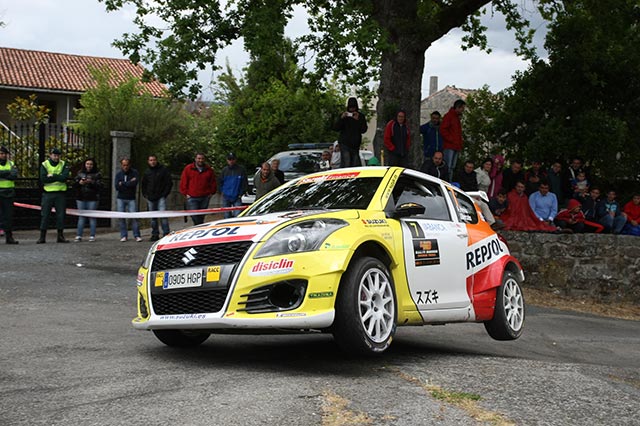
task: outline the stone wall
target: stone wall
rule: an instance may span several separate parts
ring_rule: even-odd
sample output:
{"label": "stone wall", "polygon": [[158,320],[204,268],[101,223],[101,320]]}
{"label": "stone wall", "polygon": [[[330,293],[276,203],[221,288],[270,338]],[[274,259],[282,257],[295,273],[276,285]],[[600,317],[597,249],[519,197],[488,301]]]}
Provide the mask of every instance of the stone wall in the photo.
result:
{"label": "stone wall", "polygon": [[511,251],[521,263],[525,272],[525,286],[558,290],[561,294],[582,297],[591,297],[604,302],[623,301],[640,303],[640,238],[632,236],[591,234],[557,234],[514,232],[501,232],[508,242]]}

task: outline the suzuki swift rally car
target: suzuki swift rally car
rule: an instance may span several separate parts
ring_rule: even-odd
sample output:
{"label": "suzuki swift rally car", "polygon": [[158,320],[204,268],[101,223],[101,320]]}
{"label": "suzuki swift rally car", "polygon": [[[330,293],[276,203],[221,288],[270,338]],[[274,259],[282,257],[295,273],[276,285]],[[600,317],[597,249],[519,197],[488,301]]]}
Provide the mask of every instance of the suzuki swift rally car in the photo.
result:
{"label": "suzuki swift rally car", "polygon": [[523,330],[525,308],[521,285],[524,277],[520,263],[510,254],[505,241],[492,230],[469,195],[440,180],[413,170],[396,167],[364,167],[329,171],[307,175],[292,181],[264,196],[236,218],[215,221],[170,234],[153,245],[140,268],[137,281],[138,315],[132,321],[134,328],[152,331],[159,340],[170,346],[195,346],[206,340],[212,332],[261,333],[313,331],[331,332],[341,347],[353,353],[382,353],[391,343],[397,326],[470,322],[483,323],[489,335],[498,340],[518,339]]}

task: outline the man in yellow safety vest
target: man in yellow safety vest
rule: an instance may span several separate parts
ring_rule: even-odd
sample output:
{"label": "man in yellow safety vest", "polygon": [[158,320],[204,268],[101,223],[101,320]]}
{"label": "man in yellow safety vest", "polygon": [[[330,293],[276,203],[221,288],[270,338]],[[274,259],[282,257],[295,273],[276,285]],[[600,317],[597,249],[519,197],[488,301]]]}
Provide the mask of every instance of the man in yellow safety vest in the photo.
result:
{"label": "man in yellow safety vest", "polygon": [[18,171],[14,163],[8,159],[9,151],[6,147],[0,146],[0,212],[2,216],[2,221],[4,227],[7,244],[19,244],[13,237],[12,232],[13,205],[15,194],[15,180],[18,174]]}
{"label": "man in yellow safety vest", "polygon": [[46,235],[51,208],[55,206],[56,214],[57,243],[69,243],[63,236],[66,202],[66,194],[67,186],[66,182],[69,176],[69,168],[64,161],[60,160],[61,152],[58,148],[51,148],[49,159],[44,161],[40,168],[40,180],[43,186],[41,209],[40,237],[36,244],[46,243]]}

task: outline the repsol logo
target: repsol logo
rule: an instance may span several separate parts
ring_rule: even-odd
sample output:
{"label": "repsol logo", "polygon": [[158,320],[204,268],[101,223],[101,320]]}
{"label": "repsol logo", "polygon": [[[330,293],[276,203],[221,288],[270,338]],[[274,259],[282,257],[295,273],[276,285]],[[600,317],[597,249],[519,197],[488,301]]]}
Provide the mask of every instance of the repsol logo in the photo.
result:
{"label": "repsol logo", "polygon": [[466,253],[466,266],[467,270],[477,267],[492,259],[500,256],[504,251],[497,238],[492,240],[482,245],[471,251]]}
{"label": "repsol logo", "polygon": [[176,235],[169,240],[169,242],[173,242],[182,241],[199,238],[212,237],[223,236],[236,235],[240,227],[236,226],[234,227],[224,227],[208,229],[201,229],[194,231]]}

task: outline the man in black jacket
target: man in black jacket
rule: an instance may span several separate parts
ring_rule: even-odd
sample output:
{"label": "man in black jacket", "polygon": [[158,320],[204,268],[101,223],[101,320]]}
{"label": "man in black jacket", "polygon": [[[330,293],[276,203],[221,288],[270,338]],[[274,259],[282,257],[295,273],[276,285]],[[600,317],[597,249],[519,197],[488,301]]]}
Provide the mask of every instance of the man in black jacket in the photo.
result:
{"label": "man in black jacket", "polygon": [[338,142],[340,146],[341,160],[340,168],[361,166],[359,154],[360,146],[362,142],[362,134],[366,132],[368,127],[366,118],[359,110],[357,99],[351,96],[347,103],[347,110],[341,114],[334,126],[334,130],[339,131]]}
{"label": "man in black jacket", "polygon": [[466,192],[478,191],[478,188],[476,172],[474,170],[474,163],[471,161],[466,161],[462,170],[459,171],[456,177],[456,182],[458,182],[462,190]]}
{"label": "man in black jacket", "polygon": [[420,170],[425,173],[436,177],[446,181],[448,178],[449,173],[447,165],[443,159],[443,151],[436,151],[432,158],[427,158],[423,163]]}
{"label": "man in black jacket", "polygon": [[[148,211],[166,211],[166,200],[172,188],[173,183],[168,169],[159,163],[155,154],[148,157],[148,167],[143,176],[141,186],[143,196],[147,199]],[[159,234],[158,219],[154,217],[151,221],[152,232],[150,241],[155,241],[159,240]],[[160,220],[164,236],[170,233],[168,218],[163,218]]]}

